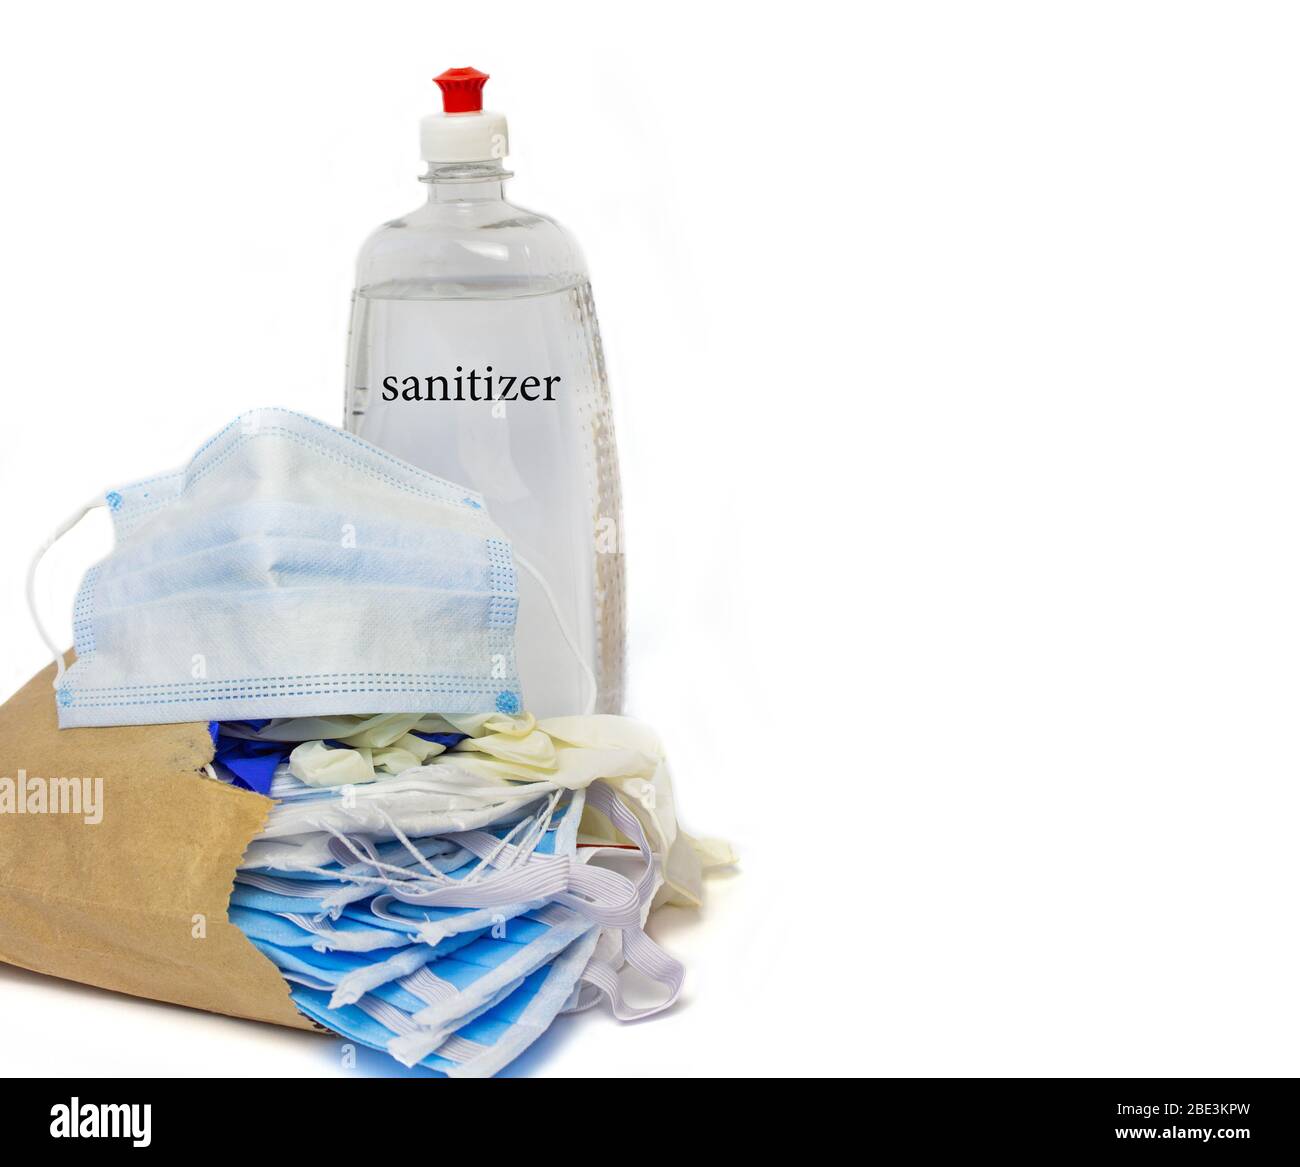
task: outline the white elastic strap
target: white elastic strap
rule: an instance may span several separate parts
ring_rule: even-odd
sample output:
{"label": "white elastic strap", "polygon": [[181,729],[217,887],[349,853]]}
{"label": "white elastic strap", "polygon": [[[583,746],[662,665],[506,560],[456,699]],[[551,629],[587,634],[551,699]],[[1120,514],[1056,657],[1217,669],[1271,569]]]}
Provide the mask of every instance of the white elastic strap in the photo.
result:
{"label": "white elastic strap", "polygon": [[355,1002],[358,1007],[384,1027],[397,1034],[402,1035],[420,1032],[420,1028],[407,1014],[377,997],[365,995]]}
{"label": "white elastic strap", "polygon": [[432,973],[425,967],[397,980],[399,985],[428,1004],[435,1004],[443,1002],[455,996],[458,991],[455,985]]}
{"label": "white elastic strap", "polygon": [[439,1055],[457,1063],[465,1063],[483,1054],[490,1048],[478,1043],[453,1034],[436,1051]]}
{"label": "white elastic strap", "polygon": [[[657,865],[642,824],[606,782],[596,780],[586,791],[586,804],[604,815],[617,830],[632,842],[644,860],[643,873],[635,883],[615,871],[591,866],[575,866],[568,856],[543,856],[527,853],[483,831],[462,832],[451,837],[472,853],[489,859],[498,872],[474,884],[414,890],[410,885],[393,888],[393,897],[409,903],[481,908],[510,900],[544,900],[576,912],[602,926],[620,929],[624,963],[667,989],[666,999],[644,1008],[627,1003],[620,966],[594,958],[582,975],[583,983],[608,999],[615,1017],[625,1021],[647,1017],[670,1007],[679,997],[684,979],[684,967],[643,932],[640,910],[649,902],[656,885]],[[580,1003],[575,1007],[589,1007],[595,1000]]]}
{"label": "white elastic strap", "polygon": [[49,650],[56,665],[55,688],[59,686],[66,670],[63,652],[55,643],[42,622],[37,608],[35,592],[35,580],[38,567],[47,551],[64,535],[79,523],[81,519],[93,509],[105,505],[104,499],[96,499],[86,504],[64,521],[38,549],[29,566],[26,583],[26,597],[30,616],[39,635]]}
{"label": "white elastic strap", "polygon": [[305,890],[305,881],[297,880],[286,880],[262,875],[250,872],[237,872],[235,882],[276,895],[300,898],[320,899],[317,892]]}
{"label": "white elastic strap", "polygon": [[550,606],[554,618],[569,649],[585,675],[589,689],[589,697],[584,710],[584,715],[591,715],[595,710],[598,692],[598,685],[593,671],[577,645],[576,639],[560,611],[559,606],[550,587],[537,569],[515,551],[514,556],[515,562],[526,570],[540,586]]}
{"label": "white elastic strap", "polygon": [[458,832],[445,836],[483,860],[495,870],[479,879],[451,879],[431,887],[428,881],[419,878],[391,886],[390,893],[397,899],[413,905],[470,908],[489,908],[518,903],[554,901],[581,914],[599,925],[626,928],[639,927],[642,909],[649,901],[656,887],[657,865],[642,825],[606,783],[598,780],[586,789],[586,804],[604,814],[614,827],[630,839],[645,861],[642,873],[636,883],[616,871],[592,865],[576,864],[570,856],[534,854],[484,831]]}
{"label": "white elastic strap", "polygon": [[665,952],[641,930],[626,929],[623,934],[626,963],[667,988],[668,996],[662,1002],[648,1006],[634,1006],[628,1003],[623,988],[621,969],[611,962],[595,957],[588,964],[581,977],[582,984],[596,990],[596,997],[581,997],[568,1011],[577,1012],[589,1008],[602,996],[609,1000],[613,1014],[620,1021],[638,1020],[659,1013],[674,1004],[680,993],[684,978],[683,966]]}
{"label": "white elastic strap", "polygon": [[[669,1008],[679,997],[684,980],[684,967],[650,938],[640,926],[638,917],[636,924],[621,927],[624,962],[666,988],[668,993],[665,999],[651,1006],[639,1007],[629,1005],[623,991],[620,967],[598,958],[592,958],[582,976],[581,981],[609,999],[613,1013],[619,1020],[628,1021],[647,1017]],[[637,902],[643,906],[654,893],[656,868],[650,846],[641,823],[606,783],[597,781],[587,791],[587,805],[604,815],[616,829],[635,844],[647,863],[636,885]],[[577,1008],[582,1008],[581,994]]]}

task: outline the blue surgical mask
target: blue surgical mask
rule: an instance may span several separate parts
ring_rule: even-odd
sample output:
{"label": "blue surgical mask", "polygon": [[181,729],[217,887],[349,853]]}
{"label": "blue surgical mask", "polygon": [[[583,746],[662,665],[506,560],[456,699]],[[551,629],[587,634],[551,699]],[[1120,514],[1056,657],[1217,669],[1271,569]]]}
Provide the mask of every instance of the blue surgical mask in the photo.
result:
{"label": "blue surgical mask", "polygon": [[[598,939],[598,930],[591,928],[550,961],[532,971],[498,999],[463,1020],[457,1029],[440,1040],[438,1048],[404,1064],[424,1067],[455,1077],[484,1077],[494,1075],[516,1058],[545,1031],[557,1015],[574,1002],[584,970],[588,967]],[[423,1032],[409,1012],[378,993],[368,993],[353,1004],[330,1006],[328,993],[299,984],[291,990],[291,998],[302,1012],[338,1034],[375,1050],[391,1051],[394,1043]]]}
{"label": "blue surgical mask", "polygon": [[428,474],[343,431],[302,415],[270,408],[245,414],[202,446],[183,470],[113,490],[104,499],[114,518],[116,546],[84,579],[74,609],[75,662],[55,682],[60,727],[397,712],[428,708],[457,714],[523,708],[515,661],[516,571],[511,546],[474,492]]}
{"label": "blue surgical mask", "polygon": [[[616,967],[590,958],[603,927],[620,930],[625,959],[670,989],[669,1004],[680,988],[680,966],[644,936],[639,924],[654,886],[652,859],[640,824],[601,782],[561,802],[558,795],[516,823],[452,834],[447,840],[472,859],[443,870],[425,859],[417,841],[402,837],[408,860],[397,865],[380,858],[370,840],[336,832],[332,838],[333,872],[376,890],[370,902],[344,907],[342,922],[364,923],[384,946],[370,962],[340,969],[338,975],[296,976],[295,1000],[315,1018],[343,1033],[377,1022],[387,1032],[383,1047],[405,1065],[433,1065],[480,1023],[514,1004],[518,1007],[491,1053],[482,1051],[464,1065],[499,1068],[499,1060],[544,1029],[581,982],[595,995],[609,995],[619,1016],[638,1017],[663,1006],[638,1010],[623,1000]],[[576,831],[587,801],[636,844],[647,864],[641,879],[635,882],[618,873],[577,864]],[[269,887],[255,889],[266,909],[284,911],[306,901],[324,910],[331,900],[313,895],[320,883],[283,873]],[[565,953],[587,952],[574,978],[549,979],[540,972],[565,965]],[[345,946],[319,932],[323,925],[296,915],[283,919],[301,929],[317,929],[317,951]],[[282,959],[286,975],[296,969],[287,960],[310,960],[303,936],[284,947],[304,957]],[[420,999],[420,1007],[392,1010],[391,988]],[[396,933],[416,942],[404,949],[391,943]],[[237,908],[231,920],[247,929],[249,922]],[[354,952],[362,941],[348,935],[345,945]],[[261,919],[257,938],[268,938],[266,919]]]}

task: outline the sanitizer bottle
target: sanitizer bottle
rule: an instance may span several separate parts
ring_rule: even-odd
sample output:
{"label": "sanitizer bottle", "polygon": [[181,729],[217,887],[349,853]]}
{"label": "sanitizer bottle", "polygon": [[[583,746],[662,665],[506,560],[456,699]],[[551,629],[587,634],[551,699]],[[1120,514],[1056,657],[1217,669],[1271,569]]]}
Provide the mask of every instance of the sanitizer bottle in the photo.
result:
{"label": "sanitizer bottle", "polygon": [[519,575],[518,664],[527,708],[540,716],[621,709],[624,647],[624,574],[619,473],[607,382],[591,290],[581,253],[572,237],[553,220],[505,201],[507,127],[504,115],[482,110],[486,73],[459,67],[437,76],[445,112],[424,117],[420,133],[428,197],[423,206],[378,228],[364,244],[359,258],[349,339],[345,425],[352,432],[421,468],[479,491],[527,567]]}

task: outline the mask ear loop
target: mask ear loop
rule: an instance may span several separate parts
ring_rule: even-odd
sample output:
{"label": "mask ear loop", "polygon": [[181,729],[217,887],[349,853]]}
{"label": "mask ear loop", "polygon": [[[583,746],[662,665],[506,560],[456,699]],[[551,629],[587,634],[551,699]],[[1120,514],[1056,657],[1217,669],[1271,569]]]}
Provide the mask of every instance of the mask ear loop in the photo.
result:
{"label": "mask ear loop", "polygon": [[559,606],[550,587],[537,569],[516,551],[514,555],[515,562],[529,573],[541,588],[549,604],[553,615],[567,646],[582,670],[588,685],[589,695],[584,711],[584,715],[591,715],[595,710],[598,691],[598,687],[594,673],[576,643],[576,639],[560,611]]}
{"label": "mask ear loop", "polygon": [[92,510],[105,505],[105,500],[101,498],[87,503],[66,519],[38,549],[29,566],[26,582],[26,597],[30,616],[37,632],[49,650],[56,666],[56,674],[53,685],[57,690],[66,671],[63,651],[56,645],[42,621],[37,609],[35,590],[35,580],[38,567],[47,551],[64,535],[74,527]]}

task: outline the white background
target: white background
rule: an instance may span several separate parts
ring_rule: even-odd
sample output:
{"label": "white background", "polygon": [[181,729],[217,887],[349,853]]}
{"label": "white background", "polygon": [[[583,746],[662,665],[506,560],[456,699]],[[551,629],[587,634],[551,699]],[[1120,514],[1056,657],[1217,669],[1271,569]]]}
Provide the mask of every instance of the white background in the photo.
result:
{"label": "white background", "polygon": [[[371,227],[419,203],[416,121],[435,104],[430,76],[453,64],[490,71],[489,103],[511,117],[515,200],[559,217],[585,244],[615,392],[631,550],[632,708],[668,740],[688,825],[731,838],[743,856],[739,874],[713,882],[705,912],[660,916],[653,931],[688,964],[687,1000],[666,1018],[626,1027],[597,1012],[561,1022],[519,1069],[533,1074],[1278,1075],[1300,1070],[1296,924],[1297,702],[1300,697],[1300,331],[1299,26],[1294,6],[1256,3],[591,4],[226,3],[11,5],[0,50],[3,412],[0,416],[0,696],[45,663],[23,608],[28,553],[68,511],[109,485],[173,466],[243,408],[276,403],[338,421],[352,258]],[[342,1073],[331,1041],[0,970],[0,1073],[320,1075]],[[53,555],[40,595],[63,641],[76,577],[108,541],[91,521]]]}

